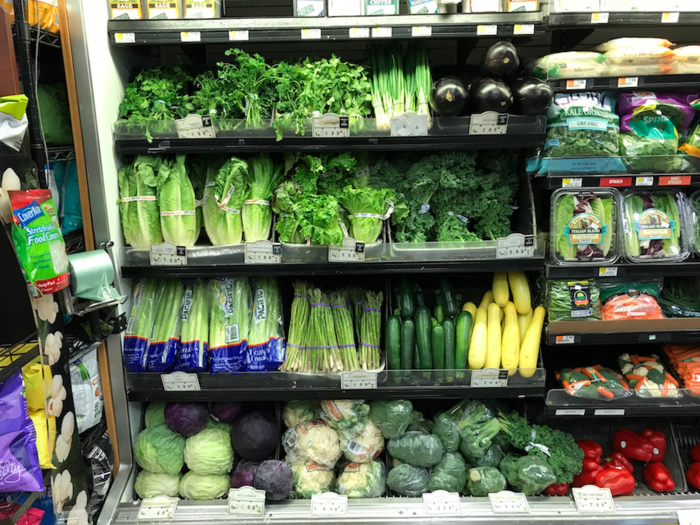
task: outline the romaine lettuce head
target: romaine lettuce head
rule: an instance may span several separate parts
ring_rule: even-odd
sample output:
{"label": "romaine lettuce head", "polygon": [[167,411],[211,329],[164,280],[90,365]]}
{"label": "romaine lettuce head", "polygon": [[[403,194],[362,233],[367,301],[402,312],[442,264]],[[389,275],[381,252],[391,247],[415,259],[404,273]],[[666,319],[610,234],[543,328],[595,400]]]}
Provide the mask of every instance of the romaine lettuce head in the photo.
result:
{"label": "romaine lettuce head", "polygon": [[144,498],[150,498],[161,495],[172,497],[177,497],[179,484],[181,478],[180,474],[173,475],[162,473],[153,473],[143,470],[138,475],[135,482],[134,488],[139,497]]}
{"label": "romaine lettuce head", "polygon": [[233,452],[230,441],[229,434],[222,430],[214,428],[208,428],[190,437],[186,441],[184,455],[185,462],[190,470],[202,475],[213,474],[228,474],[232,468],[233,462]]}
{"label": "romaine lettuce head", "polygon": [[185,474],[181,480],[179,486],[179,493],[182,498],[193,500],[211,500],[220,498],[226,494],[229,489],[229,478],[226,474],[214,475],[201,475],[191,471]]}
{"label": "romaine lettuce head", "polygon": [[167,425],[160,424],[145,429],[137,436],[134,446],[134,455],[137,462],[144,469],[153,473],[164,473],[175,475],[180,472],[184,464],[185,439],[177,433],[171,431]]}

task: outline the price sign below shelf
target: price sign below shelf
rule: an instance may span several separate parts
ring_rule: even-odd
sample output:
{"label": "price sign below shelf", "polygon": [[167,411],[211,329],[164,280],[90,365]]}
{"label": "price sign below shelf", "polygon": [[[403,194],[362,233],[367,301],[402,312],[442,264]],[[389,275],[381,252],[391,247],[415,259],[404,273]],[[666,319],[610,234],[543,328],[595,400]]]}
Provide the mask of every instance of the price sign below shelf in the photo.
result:
{"label": "price sign below shelf", "polygon": [[442,490],[438,490],[434,492],[423,494],[423,504],[427,516],[461,516],[462,511],[459,494],[454,492],[449,492]]}
{"label": "price sign below shelf", "polygon": [[150,264],[153,266],[182,266],[187,265],[187,255],[185,246],[177,246],[171,243],[164,242],[160,244],[152,244],[150,247]]}
{"label": "price sign below shelf", "polygon": [[311,500],[311,516],[344,516],[347,512],[347,503],[348,499],[347,495],[340,495],[333,492],[328,492],[320,494],[313,494]]}
{"label": "price sign below shelf", "polygon": [[133,33],[115,33],[115,42],[118,43],[135,43],[135,34]]}
{"label": "price sign below shelf", "polygon": [[530,507],[526,496],[522,493],[515,493],[508,491],[501,491],[501,492],[489,494],[489,498],[494,514],[525,514],[530,513]]}
{"label": "price sign below shelf", "polygon": [[265,513],[265,500],[266,494],[264,490],[259,490],[249,486],[230,489],[228,495],[228,506],[230,514],[239,515],[248,515],[262,517]]}
{"label": "price sign below shelf", "polygon": [[184,42],[200,42],[201,40],[201,32],[195,32],[192,31],[188,32],[181,32],[181,41]]}
{"label": "price sign below shelf", "polygon": [[140,505],[137,517],[137,521],[149,521],[170,520],[174,518],[179,499],[177,498],[171,498],[164,496],[159,496],[152,498],[144,498]]}
{"label": "price sign below shelf", "polygon": [[164,391],[200,391],[201,389],[197,374],[191,373],[187,373],[178,371],[167,374],[161,374],[161,379]]}
{"label": "price sign below shelf", "polygon": [[333,113],[327,113],[321,116],[312,118],[312,137],[317,138],[336,138],[349,137],[349,117],[345,116],[340,116]]}
{"label": "price sign below shelf", "polygon": [[370,34],[370,27],[354,27],[349,29],[349,38],[353,39],[354,38],[369,38]]}
{"label": "price sign below shelf", "polygon": [[317,40],[321,39],[321,29],[315,28],[317,29],[301,29],[301,40]]}
{"label": "price sign below shelf", "polygon": [[249,41],[249,30],[230,30],[229,33],[229,41]]}
{"label": "price sign below shelf", "polygon": [[328,257],[328,262],[364,262],[365,258],[365,243],[348,237],[343,239],[343,246],[329,246]]}
{"label": "price sign below shelf", "polygon": [[700,525],[700,512],[696,509],[687,509],[685,510],[678,510],[677,514],[679,525]]}
{"label": "price sign below shelf", "polygon": [[341,389],[346,390],[360,390],[377,389],[378,374],[375,372],[370,372],[358,370],[357,371],[345,372],[341,372]]}
{"label": "price sign below shelf", "polygon": [[372,38],[392,38],[392,27],[373,27],[371,33]]}
{"label": "price sign below shelf", "polygon": [[679,19],[679,13],[677,12],[664,12],[663,14],[662,12],[661,22],[664,23],[678,23]]}
{"label": "price sign below shelf", "polygon": [[534,24],[514,24],[513,35],[530,35],[534,34]]}
{"label": "price sign below shelf", "polygon": [[390,132],[392,137],[403,137],[424,136],[428,136],[428,115],[420,115],[413,112],[406,112],[400,115],[391,117],[390,120],[391,131]]}
{"label": "price sign below shelf", "polygon": [[507,133],[509,117],[509,115],[490,111],[480,114],[475,114],[470,117],[469,135],[503,135]]}
{"label": "price sign below shelf", "polygon": [[244,262],[247,264],[274,264],[281,263],[281,244],[265,240],[262,240],[254,242],[244,242]]}
{"label": "price sign below shelf", "polygon": [[506,387],[508,383],[508,370],[501,370],[493,368],[486,368],[488,369],[474,370],[471,371],[471,381],[470,386],[473,388],[493,388]]}
{"label": "price sign below shelf", "polygon": [[477,25],[477,36],[496,36],[498,31],[498,25]]}
{"label": "price sign below shelf", "polygon": [[178,138],[186,139],[216,138],[216,131],[211,117],[191,114],[183,118],[175,121]]}
{"label": "price sign below shelf", "polygon": [[499,259],[525,258],[534,256],[534,236],[515,233],[503,238],[497,239],[497,247],[496,258]]}
{"label": "price sign below shelf", "polygon": [[609,488],[599,488],[592,485],[588,485],[581,488],[573,488],[572,490],[577,510],[581,513],[603,514],[614,513],[616,508]]}
{"label": "price sign below shelf", "polygon": [[413,26],[412,29],[412,37],[432,37],[432,26]]}

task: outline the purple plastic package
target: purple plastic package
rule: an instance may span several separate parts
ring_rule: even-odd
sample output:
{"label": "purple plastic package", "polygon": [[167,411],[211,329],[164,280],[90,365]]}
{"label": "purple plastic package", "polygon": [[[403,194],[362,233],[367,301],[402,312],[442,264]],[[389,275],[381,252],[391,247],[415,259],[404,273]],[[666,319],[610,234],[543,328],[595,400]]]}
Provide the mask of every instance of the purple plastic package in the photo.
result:
{"label": "purple plastic package", "polygon": [[618,101],[618,113],[620,117],[620,128],[622,132],[631,130],[630,120],[653,119],[655,115],[664,116],[670,120],[679,132],[688,128],[693,120],[695,111],[690,104],[698,98],[697,94],[639,92],[631,92],[629,93],[620,93]]}
{"label": "purple plastic package", "polygon": [[23,392],[23,384],[21,370],[0,384],[0,411],[2,422],[0,426],[0,492],[10,492],[19,491],[38,492],[44,490],[36,443],[35,429],[29,416],[25,398]]}

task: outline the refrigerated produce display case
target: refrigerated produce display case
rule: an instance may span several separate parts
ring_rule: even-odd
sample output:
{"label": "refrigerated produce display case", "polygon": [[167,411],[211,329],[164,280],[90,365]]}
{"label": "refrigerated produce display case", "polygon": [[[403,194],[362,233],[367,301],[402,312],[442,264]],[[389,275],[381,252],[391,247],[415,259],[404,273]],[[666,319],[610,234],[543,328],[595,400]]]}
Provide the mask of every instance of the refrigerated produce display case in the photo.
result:
{"label": "refrigerated produce display case", "polygon": [[678,0],[659,12],[622,2],[489,2],[321,1],[121,2],[65,0],[95,245],[110,244],[125,320],[122,333],[108,336],[102,371],[117,467],[97,523],[447,523],[492,522],[693,524],[700,515],[700,300],[697,205],[700,77],[693,68],[700,15]]}

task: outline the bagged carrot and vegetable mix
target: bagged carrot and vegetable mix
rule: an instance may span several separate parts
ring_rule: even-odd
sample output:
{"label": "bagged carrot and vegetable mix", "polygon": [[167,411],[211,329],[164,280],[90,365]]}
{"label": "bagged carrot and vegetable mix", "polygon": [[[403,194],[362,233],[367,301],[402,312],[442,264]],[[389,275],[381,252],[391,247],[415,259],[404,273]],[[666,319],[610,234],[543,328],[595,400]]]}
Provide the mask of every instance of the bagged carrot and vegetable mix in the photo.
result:
{"label": "bagged carrot and vegetable mix", "polygon": [[666,355],[682,380],[682,388],[689,390],[692,395],[700,395],[700,346],[690,345],[666,345],[664,348]]}
{"label": "bagged carrot and vegetable mix", "polygon": [[659,281],[625,283],[605,282],[600,284],[600,297],[602,305],[601,312],[603,320],[660,319],[664,318],[658,298],[660,285]]}
{"label": "bagged carrot and vegetable mix", "polygon": [[567,391],[569,394],[579,397],[607,399],[612,399],[631,395],[628,384],[620,374],[611,369],[598,365],[593,366],[583,367],[571,369],[567,368],[562,370],[556,374],[557,379]]}
{"label": "bagged carrot and vegetable mix", "polygon": [[679,395],[678,389],[679,385],[678,381],[672,376],[661,362],[658,356],[653,354],[648,356],[632,355],[626,353],[619,356],[618,361],[621,370],[629,384],[630,388],[634,389],[640,397],[675,397]]}
{"label": "bagged carrot and vegetable mix", "polygon": [[54,203],[49,190],[30,190],[26,191],[10,191],[9,194],[12,211],[12,237],[22,271],[33,297],[38,297],[56,292],[68,286],[69,282],[68,262],[64,240],[61,233]]}

